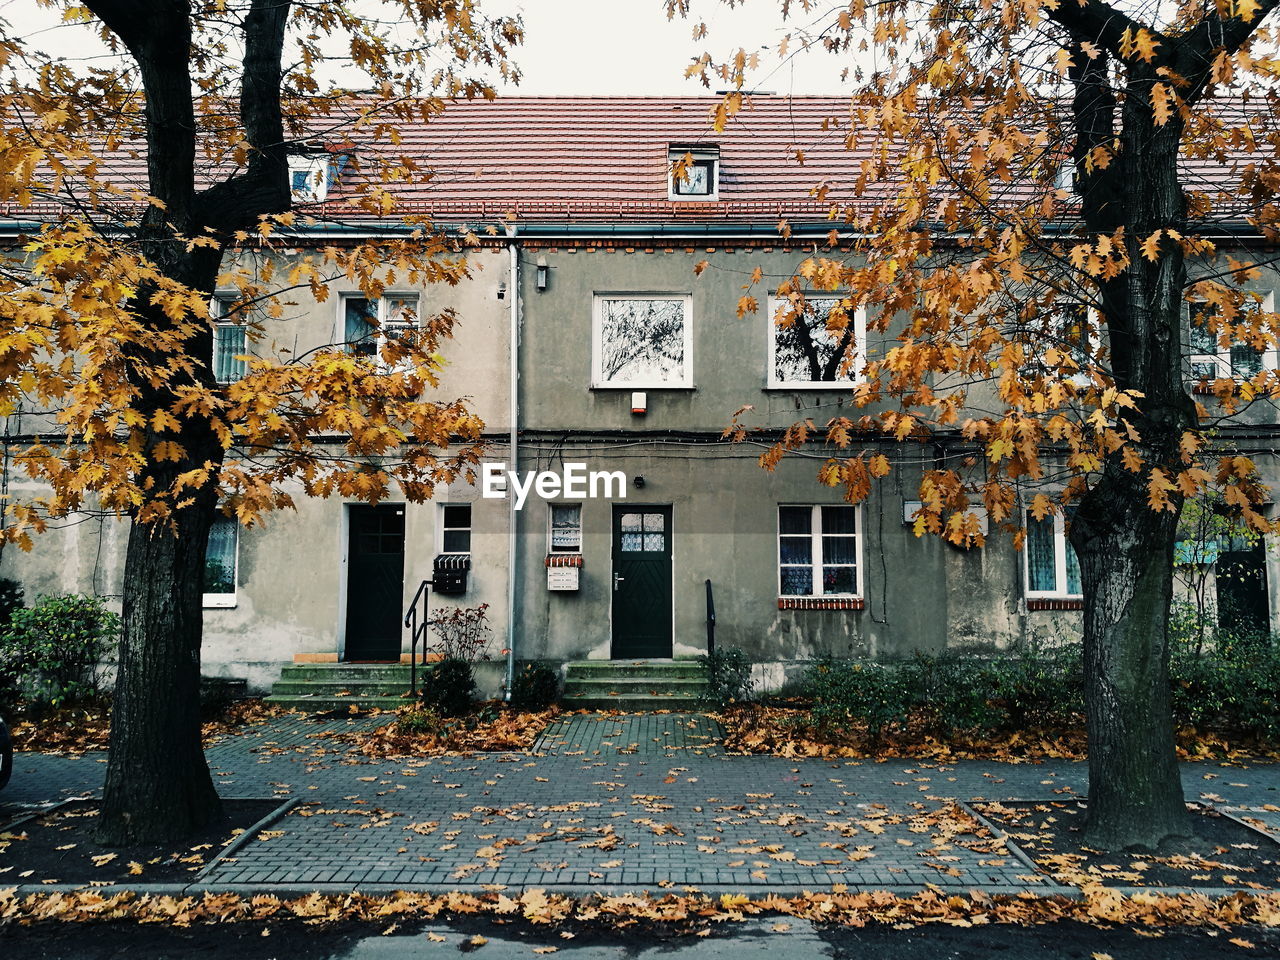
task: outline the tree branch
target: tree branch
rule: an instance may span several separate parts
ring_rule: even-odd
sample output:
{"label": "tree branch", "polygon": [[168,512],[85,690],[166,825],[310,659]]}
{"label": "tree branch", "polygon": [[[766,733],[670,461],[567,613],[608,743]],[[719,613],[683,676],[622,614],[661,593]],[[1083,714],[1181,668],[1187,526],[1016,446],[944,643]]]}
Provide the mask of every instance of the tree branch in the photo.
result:
{"label": "tree branch", "polygon": [[1169,40],[1159,31],[1137,21],[1102,0],[1059,0],[1058,6],[1044,11],[1047,17],[1067,30],[1075,41],[1085,41],[1096,44],[1114,57],[1121,58],[1121,39],[1126,30],[1136,34],[1138,30],[1145,30],[1156,38],[1165,50],[1169,50]]}
{"label": "tree branch", "polygon": [[221,232],[253,226],[260,214],[288,211],[291,202],[281,100],[282,54],[291,5],[290,0],[253,0],[244,24],[245,51],[241,84],[240,115],[246,138],[251,148],[247,172],[211,186],[197,196],[201,222]]}
{"label": "tree branch", "polygon": [[1224,20],[1215,9],[1195,26],[1179,37],[1176,43],[1173,62],[1174,70],[1187,81],[1187,87],[1179,92],[1184,102],[1191,104],[1197,101],[1207,86],[1216,55],[1221,52],[1235,53],[1261,25],[1261,21],[1280,4],[1280,0],[1259,0],[1259,8],[1254,18],[1246,22],[1236,15]]}
{"label": "tree branch", "polygon": [[184,0],[86,0],[86,7],[124,42],[138,65],[145,97],[149,192],[165,204],[165,216],[182,229],[190,229],[191,200],[194,192],[195,120],[189,61],[191,45],[191,6]]}

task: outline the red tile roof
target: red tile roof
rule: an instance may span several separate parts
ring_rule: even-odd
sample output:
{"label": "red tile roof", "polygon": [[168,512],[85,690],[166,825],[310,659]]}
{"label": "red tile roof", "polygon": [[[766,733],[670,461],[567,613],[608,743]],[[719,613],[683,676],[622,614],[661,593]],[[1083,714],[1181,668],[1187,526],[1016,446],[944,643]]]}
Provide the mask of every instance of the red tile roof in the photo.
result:
{"label": "red tile roof", "polygon": [[[755,96],[723,132],[715,133],[710,117],[720,98],[512,97],[451,105],[438,120],[403,132],[407,143],[436,169],[434,180],[413,198],[444,207],[482,203],[499,214],[510,206],[547,205],[546,212],[626,211],[628,217],[644,213],[664,219],[681,216],[771,215],[780,204],[808,206],[812,188],[823,180],[846,192],[855,175],[855,161],[845,148],[843,131],[824,121],[848,118],[849,102],[844,98]],[[719,201],[668,201],[668,152],[671,144],[714,143],[720,151]],[[804,151],[804,166],[796,162],[796,150]],[[813,209],[826,211],[824,204],[814,202]]]}
{"label": "red tile roof", "polygon": [[[432,121],[399,124],[400,144],[356,142],[355,155],[375,162],[380,155],[411,155],[435,173],[429,182],[393,188],[399,204],[394,215],[425,214],[440,222],[496,222],[512,216],[522,222],[646,223],[823,221],[834,203],[853,200],[853,185],[864,158],[845,149],[850,107],[847,97],[796,97],[753,95],[722,132],[714,132],[711,117],[720,97],[513,97],[454,103]],[[716,144],[720,155],[720,191],[718,200],[668,200],[668,152],[671,144]],[[145,167],[136,148],[120,147],[100,164],[101,178],[141,190]],[[1226,164],[1198,160],[1187,173],[1203,189],[1229,185],[1248,156],[1236,143]],[[325,219],[362,220],[369,216],[353,212],[346,200],[360,192],[360,174],[351,166],[332,189],[323,210]],[[28,220],[56,216],[64,207],[52,202],[31,207],[0,205],[0,217]],[[1011,182],[1006,199],[1027,198],[1034,186]],[[1241,107],[1218,104],[1213,109],[1233,113],[1232,122],[1243,119]],[[821,183],[828,188],[827,200],[817,200],[811,191]]]}

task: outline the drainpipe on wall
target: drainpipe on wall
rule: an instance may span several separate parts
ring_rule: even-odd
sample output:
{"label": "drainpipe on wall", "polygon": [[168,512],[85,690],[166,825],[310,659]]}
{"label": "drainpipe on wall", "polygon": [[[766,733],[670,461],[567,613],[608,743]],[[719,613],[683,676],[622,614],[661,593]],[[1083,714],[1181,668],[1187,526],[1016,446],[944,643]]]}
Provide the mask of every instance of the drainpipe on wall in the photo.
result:
{"label": "drainpipe on wall", "polygon": [[[510,299],[509,382],[509,469],[514,476],[518,471],[518,389],[519,369],[518,362],[520,309],[521,297],[519,277],[519,252],[516,240],[517,226],[508,224],[507,231],[510,263],[508,285]],[[515,612],[519,565],[517,528],[518,514],[515,508],[516,499],[508,490],[509,522],[507,604],[507,657],[505,691],[505,700],[509,702],[511,698],[515,667]]]}

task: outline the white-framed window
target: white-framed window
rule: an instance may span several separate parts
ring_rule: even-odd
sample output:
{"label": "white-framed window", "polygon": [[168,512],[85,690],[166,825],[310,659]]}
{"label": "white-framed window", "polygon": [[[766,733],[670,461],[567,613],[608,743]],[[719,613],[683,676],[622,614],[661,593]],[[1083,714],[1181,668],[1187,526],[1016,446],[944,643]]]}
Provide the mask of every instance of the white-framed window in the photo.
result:
{"label": "white-framed window", "polygon": [[301,203],[322,202],[326,199],[330,181],[330,157],[326,154],[291,154],[288,159],[291,195],[294,202]]}
{"label": "white-framed window", "polygon": [[692,386],[691,296],[686,294],[596,294],[593,306],[593,386],[633,389],[688,388]]}
{"label": "white-framed window", "polygon": [[247,346],[246,329],[233,309],[235,295],[216,295],[213,300],[212,313],[214,317],[212,359],[212,369],[216,383],[227,384],[239,380],[245,375]]}
{"label": "white-framed window", "polygon": [[717,200],[720,181],[720,154],[718,146],[705,144],[671,144],[668,151],[668,200]]}
{"label": "white-framed window", "polygon": [[1024,550],[1026,593],[1027,598],[1047,598],[1076,599],[1082,596],[1080,568],[1074,548],[1066,538],[1066,520],[1061,514],[1046,516],[1038,521],[1029,510],[1026,516],[1027,535]]}
{"label": "white-framed window", "polygon": [[234,607],[236,603],[239,523],[235,518],[218,514],[210,530],[205,562],[203,589],[203,606],[207,608],[219,608]]}
{"label": "white-framed window", "polygon": [[866,358],[866,315],[864,307],[852,308],[840,296],[808,295],[804,297],[802,313],[789,298],[771,297],[769,301],[767,383],[770,388],[803,389],[822,389],[843,388],[860,381]]}
{"label": "white-framed window", "polygon": [[418,323],[418,295],[414,293],[392,293],[376,299],[366,297],[361,294],[343,294],[340,298],[343,329],[343,341],[348,351],[360,356],[376,359],[387,369],[393,369],[383,361],[382,352],[387,343],[417,329]]}
{"label": "white-framed window", "polygon": [[580,504],[549,504],[549,553],[581,554],[582,550],[582,513]]}
{"label": "white-framed window", "polygon": [[778,505],[778,541],[779,597],[835,597],[858,598],[862,592],[859,574],[861,552],[860,507],[843,505]]}
{"label": "white-framed window", "polygon": [[[1187,321],[1190,377],[1193,382],[1205,380],[1228,379],[1247,380],[1264,371],[1280,369],[1280,352],[1274,347],[1262,352],[1249,343],[1233,343],[1225,347],[1221,345],[1218,334],[1209,330],[1205,323],[1210,305],[1199,302],[1183,303],[1183,314]],[[1252,292],[1246,296],[1241,312],[1271,313],[1274,309],[1274,292]]]}
{"label": "white-framed window", "polygon": [[472,527],[472,505],[468,503],[440,505],[439,542],[439,553],[445,555],[469,555],[471,551]]}
{"label": "white-framed window", "polygon": [[[1092,381],[1087,371],[1096,364],[1102,341],[1101,321],[1098,313],[1092,306],[1077,302],[1055,301],[1040,309],[1040,315],[1027,324],[1026,361],[1020,373],[1026,379],[1054,375],[1081,387]],[[1044,361],[1043,354],[1051,348],[1071,359],[1069,363],[1063,360],[1051,365]]]}

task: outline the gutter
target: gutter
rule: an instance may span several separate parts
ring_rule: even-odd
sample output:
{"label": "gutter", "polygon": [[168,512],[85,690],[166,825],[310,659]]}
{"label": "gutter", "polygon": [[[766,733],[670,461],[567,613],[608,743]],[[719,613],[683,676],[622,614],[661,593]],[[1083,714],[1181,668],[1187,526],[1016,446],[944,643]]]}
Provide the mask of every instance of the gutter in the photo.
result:
{"label": "gutter", "polygon": [[[507,228],[507,246],[510,260],[508,286],[510,300],[509,335],[509,458],[511,471],[518,472],[519,359],[519,329],[521,296],[519,270],[519,250],[516,239],[518,227],[510,224]],[[508,491],[509,514],[508,573],[506,605],[507,621],[507,657],[505,691],[504,699],[510,703],[515,671],[515,628],[516,592],[519,573],[516,498]]]}

